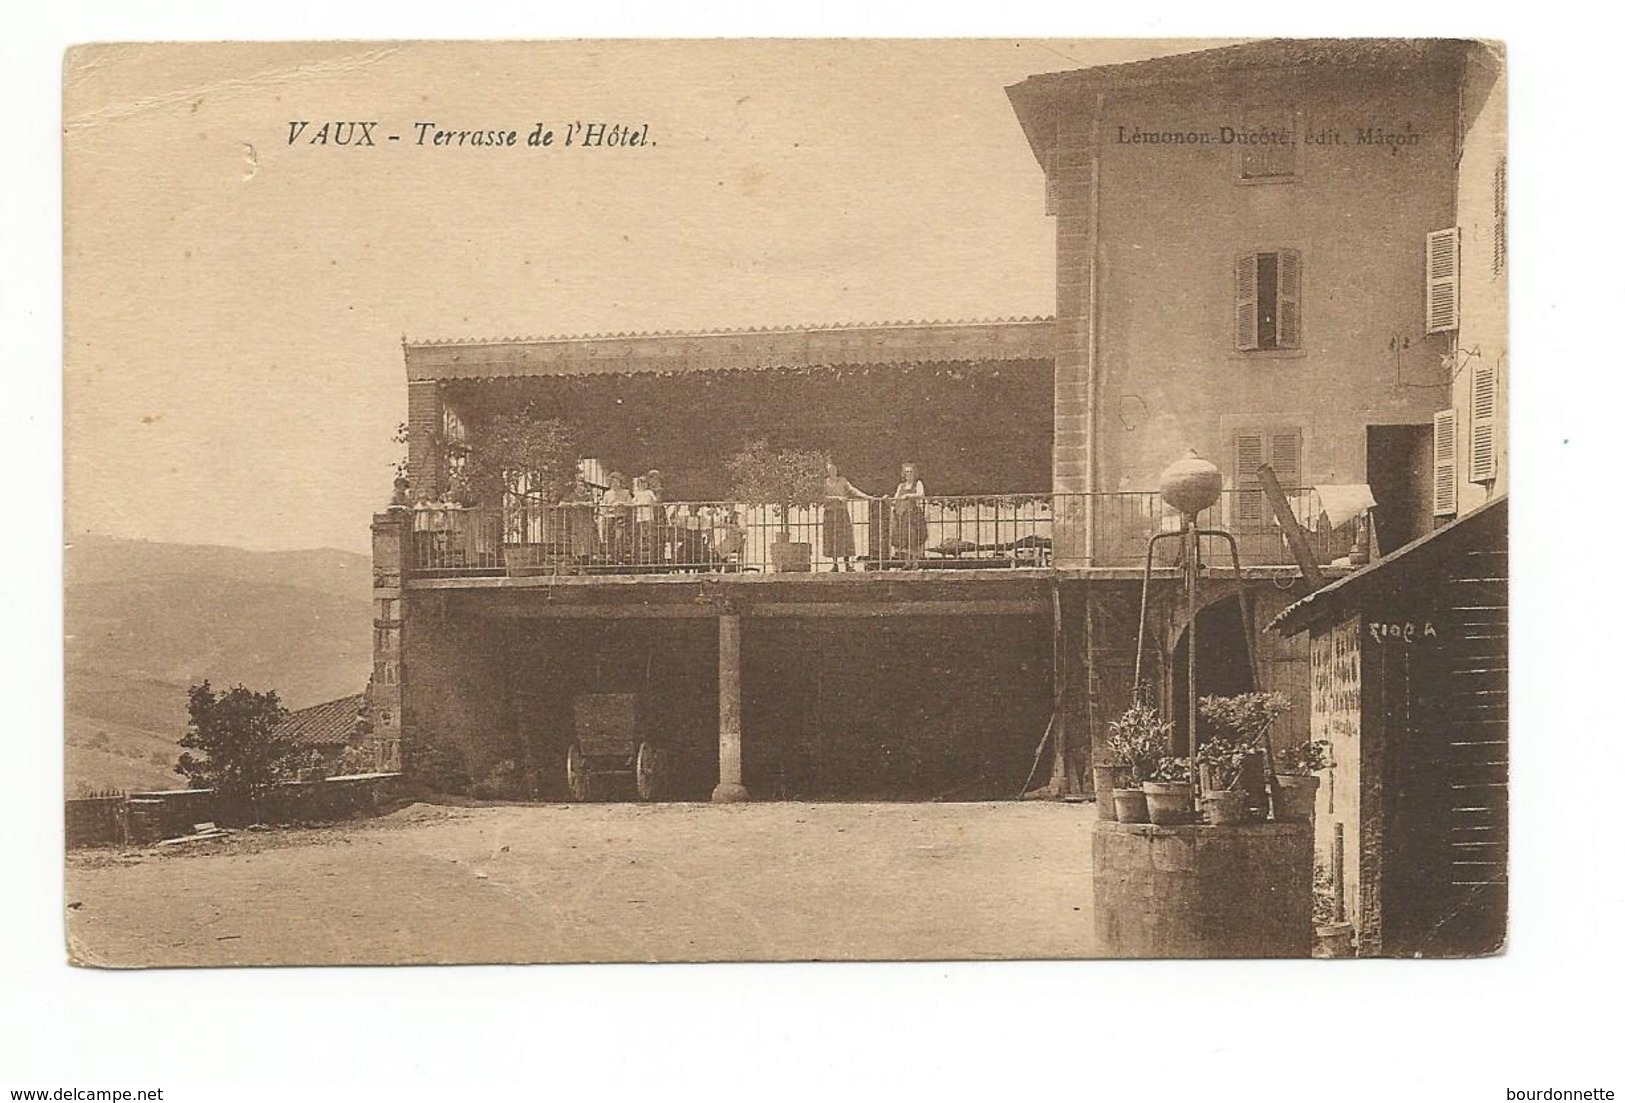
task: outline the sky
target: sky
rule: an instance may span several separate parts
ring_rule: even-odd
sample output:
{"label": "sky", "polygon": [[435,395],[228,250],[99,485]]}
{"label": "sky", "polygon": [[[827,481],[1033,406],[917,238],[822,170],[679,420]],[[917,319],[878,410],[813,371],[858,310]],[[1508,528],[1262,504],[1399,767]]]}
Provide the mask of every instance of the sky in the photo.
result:
{"label": "sky", "polygon": [[[748,41],[95,46],[67,57],[64,96],[66,531],[265,549],[325,547],[367,551],[370,514],[386,502],[406,393],[401,340],[1052,314],[1054,301],[1054,223],[1043,215],[1043,177],[1002,89],[1030,75],[1195,48],[1200,42],[1060,41]],[[416,144],[420,121],[448,130],[529,130],[543,121],[561,144],[570,121],[647,124],[650,144],[639,148],[478,148]],[[325,121],[377,120],[371,148],[309,144]],[[293,121],[311,124],[288,142]]]}

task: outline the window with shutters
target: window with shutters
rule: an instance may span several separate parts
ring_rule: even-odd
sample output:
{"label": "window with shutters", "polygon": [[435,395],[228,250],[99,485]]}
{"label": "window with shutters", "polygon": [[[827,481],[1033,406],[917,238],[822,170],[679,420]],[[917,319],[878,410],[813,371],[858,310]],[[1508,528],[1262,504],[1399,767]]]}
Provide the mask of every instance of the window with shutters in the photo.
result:
{"label": "window with shutters", "polygon": [[1434,472],[1433,513],[1435,517],[1449,517],[1457,513],[1456,420],[1455,410],[1438,411],[1434,416]]}
{"label": "window with shutters", "polygon": [[1495,365],[1476,363],[1472,367],[1470,398],[1469,472],[1467,478],[1469,482],[1480,483],[1491,482],[1496,478],[1497,426],[1496,376]]}
{"label": "window with shutters", "polygon": [[1428,333],[1446,332],[1458,329],[1460,312],[1459,247],[1459,231],[1453,227],[1428,233],[1426,241],[1426,317]]}
{"label": "window with shutters", "polygon": [[1243,254],[1236,259],[1235,288],[1235,347],[1241,351],[1291,350],[1299,348],[1301,341],[1301,287],[1302,263],[1298,250],[1283,249]]}
{"label": "window with shutters", "polygon": [[1276,106],[1250,107],[1242,113],[1242,125],[1236,133],[1239,180],[1244,183],[1290,182],[1300,178],[1299,144],[1295,126],[1295,113],[1293,109]]}
{"label": "window with shutters", "polygon": [[1281,487],[1290,500],[1304,482],[1301,430],[1291,425],[1237,429],[1234,439],[1234,508],[1230,524],[1237,533],[1255,533],[1273,530],[1273,513],[1261,490],[1260,467],[1267,464],[1272,468]]}
{"label": "window with shutters", "polygon": [[1497,160],[1495,169],[1493,189],[1493,201],[1494,209],[1492,271],[1494,275],[1500,275],[1505,271],[1507,252],[1507,162],[1504,156]]}

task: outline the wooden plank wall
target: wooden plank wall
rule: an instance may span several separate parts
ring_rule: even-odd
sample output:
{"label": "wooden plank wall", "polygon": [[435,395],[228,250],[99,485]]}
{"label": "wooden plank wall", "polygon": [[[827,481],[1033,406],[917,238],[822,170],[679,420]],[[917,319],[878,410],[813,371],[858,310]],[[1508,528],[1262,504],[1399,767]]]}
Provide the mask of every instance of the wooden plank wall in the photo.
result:
{"label": "wooden plank wall", "polygon": [[1378,607],[1368,625],[1368,667],[1378,682],[1377,710],[1383,729],[1382,954],[1430,956],[1485,953],[1499,949],[1506,931],[1508,826],[1508,571],[1505,533],[1489,527],[1417,570]]}

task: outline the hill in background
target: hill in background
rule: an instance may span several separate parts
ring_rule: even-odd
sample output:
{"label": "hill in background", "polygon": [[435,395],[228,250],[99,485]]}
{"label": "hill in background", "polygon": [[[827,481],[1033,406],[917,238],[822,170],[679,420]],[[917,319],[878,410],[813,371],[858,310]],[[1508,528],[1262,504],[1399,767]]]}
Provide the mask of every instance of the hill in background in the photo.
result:
{"label": "hill in background", "polygon": [[93,788],[173,788],[182,783],[172,769],[186,722],[186,687],[206,678],[219,687],[241,683],[255,690],[276,689],[286,707],[296,708],[360,691],[371,667],[371,561],[365,556],[330,549],[272,552],[82,536],[67,547],[65,561],[67,793]]}

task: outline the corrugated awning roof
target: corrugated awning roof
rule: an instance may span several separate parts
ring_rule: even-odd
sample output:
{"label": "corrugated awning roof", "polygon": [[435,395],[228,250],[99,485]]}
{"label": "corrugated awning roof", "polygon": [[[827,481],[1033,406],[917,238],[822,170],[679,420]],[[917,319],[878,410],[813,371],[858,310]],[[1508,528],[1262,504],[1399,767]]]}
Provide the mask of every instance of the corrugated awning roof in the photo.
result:
{"label": "corrugated awning roof", "polygon": [[915,363],[1042,360],[1053,358],[1053,319],[1045,316],[986,320],[866,323],[817,326],[476,339],[402,342],[409,382],[525,376],[751,370]]}

